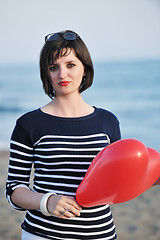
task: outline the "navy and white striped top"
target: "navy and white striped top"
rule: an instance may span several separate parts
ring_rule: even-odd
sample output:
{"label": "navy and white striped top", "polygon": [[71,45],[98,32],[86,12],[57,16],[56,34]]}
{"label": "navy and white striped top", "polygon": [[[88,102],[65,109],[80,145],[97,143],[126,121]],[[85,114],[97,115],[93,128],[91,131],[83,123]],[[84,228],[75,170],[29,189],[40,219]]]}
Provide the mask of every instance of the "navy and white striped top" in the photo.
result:
{"label": "navy and white striped top", "polygon": [[[46,193],[52,191],[59,194],[75,196],[77,189],[94,157],[108,144],[120,139],[119,123],[116,117],[111,113],[105,110],[96,107],[94,112],[86,116],[77,118],[65,118],[53,116],[45,113],[38,109],[24,115],[18,119],[14,130],[11,139],[10,159],[9,166],[8,178],[6,186],[6,196],[11,205],[16,209],[21,210],[26,210],[13,204],[10,197],[15,188],[22,186],[29,187],[29,182],[32,165],[34,166],[34,177],[33,190],[37,192]],[[64,240],[85,240],[101,239],[109,240],[116,239],[115,227],[109,205],[107,205],[88,208],[83,208],[80,215],[82,216],[68,219],[63,219],[53,216],[44,216],[40,210],[27,210],[26,216],[22,225],[23,229],[29,232],[47,239]]]}

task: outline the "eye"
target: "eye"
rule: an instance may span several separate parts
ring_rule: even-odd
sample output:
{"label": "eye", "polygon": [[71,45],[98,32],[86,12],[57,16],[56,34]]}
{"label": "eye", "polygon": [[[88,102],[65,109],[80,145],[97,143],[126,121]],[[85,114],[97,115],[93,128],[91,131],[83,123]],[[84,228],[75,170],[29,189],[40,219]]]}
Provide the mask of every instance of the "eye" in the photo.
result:
{"label": "eye", "polygon": [[49,65],[49,70],[52,71],[56,71],[58,69],[58,65],[51,65],[50,67]]}
{"label": "eye", "polygon": [[72,68],[76,65],[73,63],[69,63],[68,65],[67,63],[67,68]]}

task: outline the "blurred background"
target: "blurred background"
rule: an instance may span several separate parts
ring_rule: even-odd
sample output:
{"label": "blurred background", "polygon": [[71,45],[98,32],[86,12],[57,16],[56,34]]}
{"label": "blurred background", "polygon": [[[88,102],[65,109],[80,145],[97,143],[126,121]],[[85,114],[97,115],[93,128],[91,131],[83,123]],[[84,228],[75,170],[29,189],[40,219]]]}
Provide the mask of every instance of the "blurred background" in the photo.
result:
{"label": "blurred background", "polygon": [[135,138],[144,142],[148,147],[152,147],[159,150],[160,132],[160,37],[160,0],[123,0],[119,1],[105,0],[94,1],[90,0],[72,1],[39,0],[31,1],[16,0],[14,1],[1,1],[0,14],[0,31],[1,29],[0,51],[0,150],[8,149],[9,139],[17,118],[26,112],[42,106],[51,100],[44,94],[39,75],[39,57],[40,51],[44,43],[44,36],[50,33],[68,29],[76,31],[82,38],[87,45],[94,62],[95,70],[94,84],[89,91],[84,92],[84,97],[89,104],[105,108],[113,112],[119,119],[122,131],[122,138]]}
{"label": "blurred background", "polygon": [[[134,138],[143,142],[147,147],[151,147],[160,152],[160,29],[160,0],[98,0],[100,1],[84,0],[79,1],[65,0],[34,0],[22,1],[24,0],[4,1],[0,0],[0,30],[1,34],[0,45],[0,150],[0,158],[1,174],[2,178],[0,190],[0,196],[1,206],[5,206],[0,211],[0,215],[2,214],[0,225],[0,239],[20,239],[20,226],[23,216],[11,208],[6,202],[4,198],[4,184],[6,179],[8,160],[9,140],[17,118],[26,112],[41,107],[50,101],[43,91],[39,73],[39,57],[40,51],[44,43],[44,36],[50,33],[70,29],[77,32],[82,38],[86,44],[92,57],[95,69],[94,84],[90,89],[83,93],[83,97],[91,105],[104,108],[114,113],[119,118],[122,134],[122,138]],[[156,240],[160,240],[160,214],[159,209],[157,212],[159,198],[158,187],[156,187],[136,199],[124,204],[113,206],[113,211],[119,240],[136,240],[134,239]],[[10,222],[6,223],[2,222],[5,217],[10,218]]]}

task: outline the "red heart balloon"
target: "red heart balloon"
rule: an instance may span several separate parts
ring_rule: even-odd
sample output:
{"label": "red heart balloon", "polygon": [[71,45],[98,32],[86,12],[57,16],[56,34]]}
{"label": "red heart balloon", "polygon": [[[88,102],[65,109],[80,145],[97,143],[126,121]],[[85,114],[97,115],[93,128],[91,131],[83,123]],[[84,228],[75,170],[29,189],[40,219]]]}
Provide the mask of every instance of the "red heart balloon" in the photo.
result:
{"label": "red heart balloon", "polygon": [[145,177],[144,181],[142,185],[142,192],[146,191],[147,189],[153,185],[160,176],[160,153],[157,151],[151,148],[147,148],[149,156],[148,166],[146,171],[145,173]]}
{"label": "red heart balloon", "polygon": [[146,172],[148,164],[148,151],[144,144],[137,140],[131,139],[124,139],[111,144],[102,150],[93,160],[84,178],[78,188],[76,194],[76,199],[80,205],[86,207],[90,207],[98,205],[118,203],[130,200],[136,197],[141,194],[142,189],[140,184],[143,182],[145,177],[144,174]]}

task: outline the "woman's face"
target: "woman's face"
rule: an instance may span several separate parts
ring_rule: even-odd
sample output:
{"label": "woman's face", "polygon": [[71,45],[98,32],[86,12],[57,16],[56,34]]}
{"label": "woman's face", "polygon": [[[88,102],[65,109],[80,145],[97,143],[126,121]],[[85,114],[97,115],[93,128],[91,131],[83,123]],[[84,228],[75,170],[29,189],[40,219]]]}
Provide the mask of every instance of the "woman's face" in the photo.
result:
{"label": "woman's face", "polygon": [[83,76],[85,75],[84,71],[84,67],[82,63],[76,56],[74,50],[69,50],[67,54],[64,56],[60,57],[54,61],[53,60],[53,65],[49,65],[49,70],[51,79],[51,83],[53,88],[56,92],[55,97],[68,95],[71,94],[79,94],[79,88],[81,84]]}

